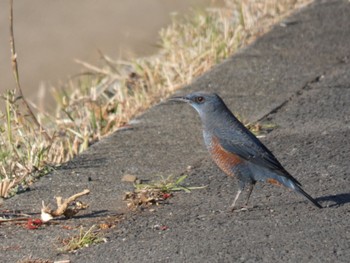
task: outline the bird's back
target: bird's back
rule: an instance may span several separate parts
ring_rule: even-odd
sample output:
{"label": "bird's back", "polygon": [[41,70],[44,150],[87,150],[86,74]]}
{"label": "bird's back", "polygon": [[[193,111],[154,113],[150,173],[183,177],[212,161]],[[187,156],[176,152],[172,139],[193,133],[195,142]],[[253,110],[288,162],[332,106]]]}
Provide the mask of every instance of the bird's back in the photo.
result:
{"label": "bird's back", "polygon": [[[209,119],[212,121],[203,123],[204,137],[208,149],[212,148],[215,139],[222,149],[228,153],[233,154],[248,164],[251,163],[253,168],[257,167],[286,178],[299,185],[301,184],[286,171],[280,163],[268,148],[237,119],[226,106],[219,111],[213,112],[213,116]],[[271,175],[267,172],[262,174],[267,177]],[[226,162],[231,162],[227,157]]]}

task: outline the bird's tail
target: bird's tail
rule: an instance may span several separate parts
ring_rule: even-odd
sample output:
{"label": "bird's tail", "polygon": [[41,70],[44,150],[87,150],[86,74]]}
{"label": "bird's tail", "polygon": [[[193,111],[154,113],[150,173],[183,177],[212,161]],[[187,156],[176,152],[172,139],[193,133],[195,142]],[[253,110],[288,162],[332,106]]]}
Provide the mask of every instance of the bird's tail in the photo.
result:
{"label": "bird's tail", "polygon": [[301,194],[314,204],[315,206],[319,208],[323,208],[318,202],[303,190],[300,186],[296,185],[294,189],[295,189],[295,191]]}
{"label": "bird's tail", "polygon": [[292,189],[305,197],[317,207],[319,208],[323,208],[317,201],[308,194],[301,188],[301,184],[294,178],[291,175],[290,178],[283,176],[274,174],[276,175],[272,176],[266,180],[267,182],[278,185],[284,185],[284,186],[289,188]]}

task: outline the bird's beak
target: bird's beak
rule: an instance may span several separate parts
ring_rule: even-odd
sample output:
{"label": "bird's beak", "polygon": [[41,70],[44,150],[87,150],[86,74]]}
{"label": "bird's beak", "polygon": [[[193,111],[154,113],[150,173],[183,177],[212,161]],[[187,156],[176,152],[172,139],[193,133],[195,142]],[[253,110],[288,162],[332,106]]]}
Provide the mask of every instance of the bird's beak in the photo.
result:
{"label": "bird's beak", "polygon": [[175,97],[171,97],[167,100],[169,101],[182,102],[186,102],[187,104],[190,100],[190,99],[184,96],[173,96]]}

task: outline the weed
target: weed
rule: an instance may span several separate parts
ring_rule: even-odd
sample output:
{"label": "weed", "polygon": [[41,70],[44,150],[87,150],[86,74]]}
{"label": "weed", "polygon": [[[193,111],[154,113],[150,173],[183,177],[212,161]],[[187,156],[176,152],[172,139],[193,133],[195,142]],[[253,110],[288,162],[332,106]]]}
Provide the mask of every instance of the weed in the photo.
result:
{"label": "weed", "polygon": [[138,192],[144,190],[161,191],[159,192],[165,193],[169,193],[177,191],[184,191],[188,193],[192,190],[205,188],[207,186],[201,186],[197,187],[191,186],[184,186],[182,185],[183,181],[187,178],[188,175],[183,175],[176,179],[172,176],[165,178],[162,175],[159,181],[153,181],[148,184],[144,183],[135,184],[135,191]]}
{"label": "weed", "polygon": [[79,234],[70,238],[69,238],[62,240],[63,245],[65,246],[59,249],[60,250],[65,252],[69,252],[77,250],[81,248],[90,246],[94,244],[100,243],[105,241],[105,239],[101,237],[101,236],[100,232],[94,231],[95,225],[94,225],[87,230],[85,230],[82,226],[79,230]]}
{"label": "weed", "polygon": [[181,183],[187,178],[187,175],[182,175],[176,179],[172,176],[165,178],[162,176],[160,176],[160,180],[156,181],[152,181],[149,183],[142,183],[135,184],[135,190],[132,192],[127,192],[124,197],[124,199],[127,203],[128,208],[132,209],[136,209],[138,207],[146,207],[152,205],[158,205],[163,203],[170,197],[171,197],[173,192],[178,191],[184,191],[188,193],[196,189],[202,189],[207,186],[185,186]]}
{"label": "weed", "polygon": [[271,131],[276,128],[277,128],[277,125],[273,123],[257,123],[253,124],[246,124],[247,128],[249,128],[250,131],[258,137],[264,137],[266,133],[270,132]]}

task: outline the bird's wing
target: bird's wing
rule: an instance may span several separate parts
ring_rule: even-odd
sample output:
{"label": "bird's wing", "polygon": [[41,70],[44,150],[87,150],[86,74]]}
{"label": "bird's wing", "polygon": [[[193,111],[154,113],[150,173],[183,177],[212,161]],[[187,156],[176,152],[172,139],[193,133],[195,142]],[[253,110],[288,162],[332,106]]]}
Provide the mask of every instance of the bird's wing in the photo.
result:
{"label": "bird's wing", "polygon": [[301,185],[298,181],[287,172],[276,158],[269,149],[268,149],[248,130],[236,130],[227,134],[227,132],[217,131],[217,129],[214,133],[218,140],[221,145],[226,151],[235,153],[243,159],[251,162],[259,166],[266,168],[275,172],[280,175],[281,175],[290,179],[299,185]]}

